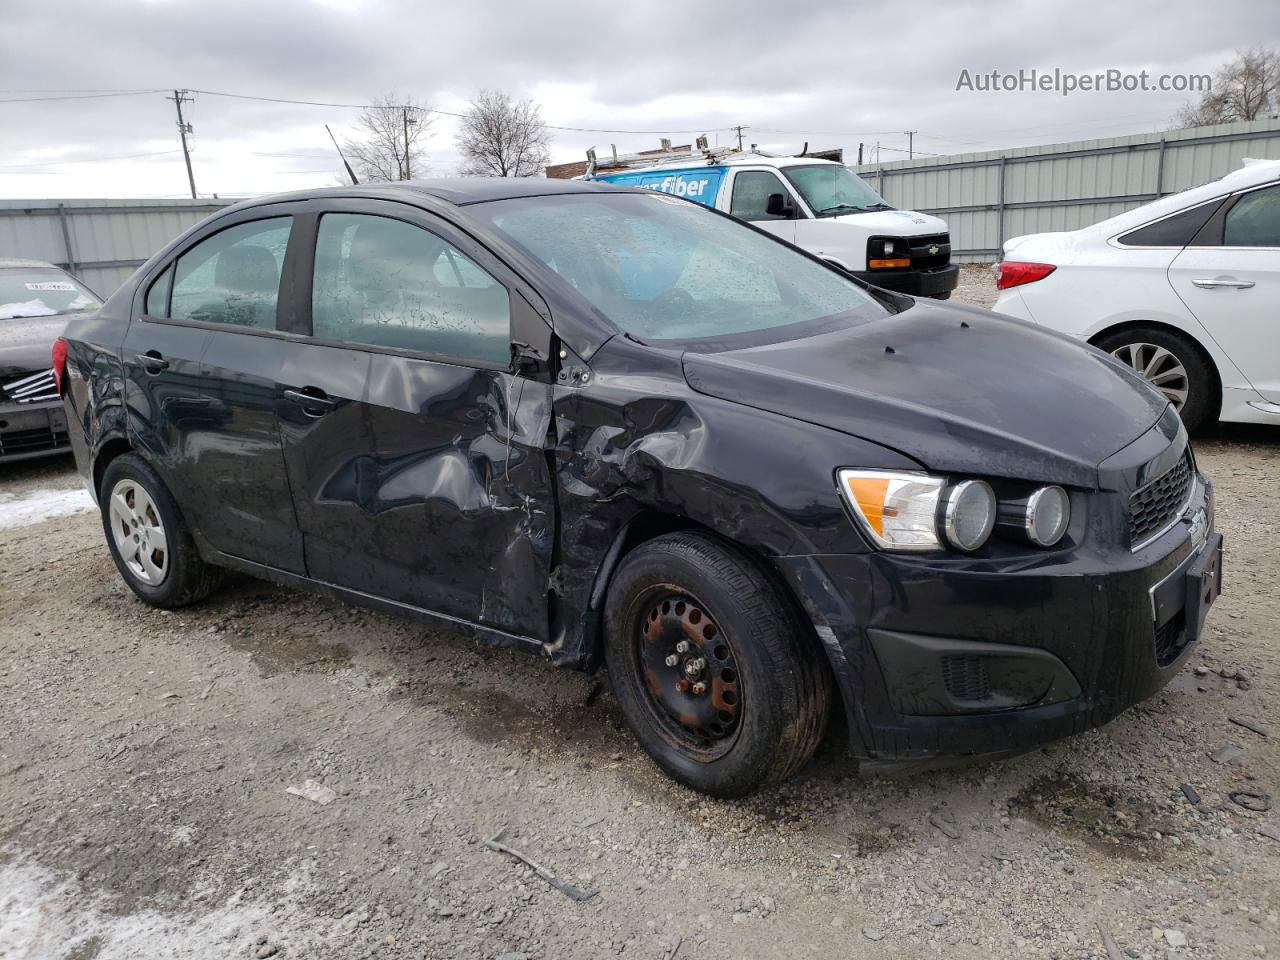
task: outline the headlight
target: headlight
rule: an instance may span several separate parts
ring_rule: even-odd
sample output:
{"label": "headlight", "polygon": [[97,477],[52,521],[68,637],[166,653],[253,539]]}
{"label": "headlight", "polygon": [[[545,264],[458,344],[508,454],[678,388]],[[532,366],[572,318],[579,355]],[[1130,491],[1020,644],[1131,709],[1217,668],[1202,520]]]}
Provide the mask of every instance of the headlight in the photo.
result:
{"label": "headlight", "polygon": [[951,487],[947,492],[944,503],[942,524],[947,541],[955,548],[965,552],[972,552],[982,546],[991,534],[996,518],[996,498],[990,485],[980,480],[965,480]]}
{"label": "headlight", "polygon": [[1066,492],[1060,486],[1052,485],[1037,489],[1027,497],[1002,503],[1000,507],[999,523],[1002,531],[1042,547],[1052,547],[1062,539],[1070,523],[1070,501]]}
{"label": "headlight", "polygon": [[876,545],[885,549],[904,551],[925,551],[941,549],[937,519],[939,500],[945,484],[945,480],[921,474],[849,469],[838,471],[840,489],[863,530]]}

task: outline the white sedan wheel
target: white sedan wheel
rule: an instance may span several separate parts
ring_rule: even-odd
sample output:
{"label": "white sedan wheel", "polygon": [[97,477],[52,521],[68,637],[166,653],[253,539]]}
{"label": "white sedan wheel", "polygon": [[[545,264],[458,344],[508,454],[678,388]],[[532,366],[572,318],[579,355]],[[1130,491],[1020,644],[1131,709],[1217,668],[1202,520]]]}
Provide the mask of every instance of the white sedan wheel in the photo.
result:
{"label": "white sedan wheel", "polygon": [[1189,376],[1182,362],[1169,350],[1159,345],[1148,343],[1131,343],[1119,346],[1111,351],[1113,356],[1131,368],[1155,387],[1180,411],[1186,402],[1189,392]]}

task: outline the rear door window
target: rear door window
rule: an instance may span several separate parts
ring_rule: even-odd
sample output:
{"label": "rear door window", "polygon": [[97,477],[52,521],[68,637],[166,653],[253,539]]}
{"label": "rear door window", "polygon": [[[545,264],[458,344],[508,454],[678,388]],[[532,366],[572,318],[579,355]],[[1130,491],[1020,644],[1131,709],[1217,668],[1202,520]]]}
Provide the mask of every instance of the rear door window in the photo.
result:
{"label": "rear door window", "polygon": [[510,298],[507,289],[455,246],[422,227],[388,217],[341,213],[322,216],[318,231],[312,302],[313,336],[320,339],[419,352],[461,362],[506,367],[510,362]]}
{"label": "rear door window", "polygon": [[1226,215],[1223,242],[1223,246],[1240,247],[1280,247],[1280,184],[1251,192],[1240,197]]}
{"label": "rear door window", "polygon": [[240,224],[223,230],[201,241],[182,254],[175,264],[169,312],[156,314],[151,309],[162,309],[159,299],[153,304],[152,296],[163,283],[163,278],[152,287],[147,299],[147,313],[177,320],[219,324],[262,330],[277,330],[277,303],[281,274],[292,223],[292,217],[279,217]]}

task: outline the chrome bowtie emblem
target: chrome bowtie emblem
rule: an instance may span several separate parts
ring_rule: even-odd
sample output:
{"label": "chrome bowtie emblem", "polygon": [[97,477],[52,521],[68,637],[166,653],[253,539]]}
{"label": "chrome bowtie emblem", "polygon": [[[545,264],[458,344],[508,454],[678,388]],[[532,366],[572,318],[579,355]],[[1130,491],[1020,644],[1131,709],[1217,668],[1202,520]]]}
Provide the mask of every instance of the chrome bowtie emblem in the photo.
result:
{"label": "chrome bowtie emblem", "polygon": [[929,255],[937,255],[940,251],[940,247],[936,245],[931,245],[928,249]]}

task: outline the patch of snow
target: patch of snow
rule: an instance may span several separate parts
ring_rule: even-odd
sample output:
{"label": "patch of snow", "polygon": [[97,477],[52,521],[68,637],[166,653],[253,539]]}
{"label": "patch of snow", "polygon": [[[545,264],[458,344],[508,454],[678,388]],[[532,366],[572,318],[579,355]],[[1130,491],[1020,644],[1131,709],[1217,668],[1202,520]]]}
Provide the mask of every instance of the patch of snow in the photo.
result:
{"label": "patch of snow", "polygon": [[28,301],[0,304],[0,319],[9,319],[23,317],[50,316],[56,315],[58,311],[50,307],[40,299],[36,298]]}
{"label": "patch of snow", "polygon": [[275,903],[239,892],[219,904],[197,910],[168,914],[150,908],[122,915],[111,911],[109,898],[89,893],[70,875],[60,876],[23,856],[0,866],[0,960],[45,960],[86,949],[98,960],[136,960],[140,957],[163,957],[169,960],[198,960],[253,955],[252,947],[264,934],[274,943],[287,943],[291,953],[306,954],[329,938],[325,935],[332,922],[309,916],[300,910],[298,901],[312,886],[303,873],[295,874],[280,887]]}
{"label": "patch of snow", "polygon": [[86,490],[78,488],[69,490],[39,490],[24,494],[0,493],[0,530],[11,529],[27,526],[58,517],[95,510],[96,506]]}

